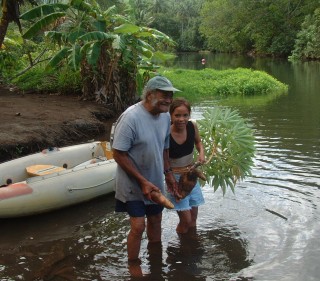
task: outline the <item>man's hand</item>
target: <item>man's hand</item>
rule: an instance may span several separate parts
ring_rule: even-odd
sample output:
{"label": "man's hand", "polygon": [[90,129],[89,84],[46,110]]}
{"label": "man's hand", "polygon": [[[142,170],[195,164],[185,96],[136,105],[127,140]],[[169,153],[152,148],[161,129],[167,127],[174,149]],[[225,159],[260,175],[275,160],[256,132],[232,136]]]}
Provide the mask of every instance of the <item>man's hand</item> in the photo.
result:
{"label": "man's hand", "polygon": [[175,198],[178,203],[182,198],[181,194],[180,194],[177,181],[176,181],[174,176],[173,173],[169,173],[165,175],[165,179],[167,186],[168,190]]}
{"label": "man's hand", "polygon": [[150,182],[149,181],[145,181],[142,185],[141,183],[141,189],[143,194],[148,200],[152,201],[151,197],[151,193],[155,191],[155,192],[159,192],[159,193],[161,192],[160,189]]}

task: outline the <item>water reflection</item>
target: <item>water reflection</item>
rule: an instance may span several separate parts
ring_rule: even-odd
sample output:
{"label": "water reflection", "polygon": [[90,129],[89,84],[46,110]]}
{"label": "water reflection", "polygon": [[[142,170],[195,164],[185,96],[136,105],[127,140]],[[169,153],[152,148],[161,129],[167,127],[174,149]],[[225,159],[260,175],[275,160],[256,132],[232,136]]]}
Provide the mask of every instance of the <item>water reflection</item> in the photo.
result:
{"label": "water reflection", "polygon": [[179,275],[184,280],[206,280],[211,277],[215,280],[227,280],[240,270],[249,266],[251,262],[248,258],[247,247],[247,242],[242,239],[242,235],[235,229],[231,228],[219,228],[213,230],[211,226],[209,229],[203,229],[191,235],[184,235],[168,243],[167,252],[168,256],[166,260],[168,264],[168,280],[178,280]]}

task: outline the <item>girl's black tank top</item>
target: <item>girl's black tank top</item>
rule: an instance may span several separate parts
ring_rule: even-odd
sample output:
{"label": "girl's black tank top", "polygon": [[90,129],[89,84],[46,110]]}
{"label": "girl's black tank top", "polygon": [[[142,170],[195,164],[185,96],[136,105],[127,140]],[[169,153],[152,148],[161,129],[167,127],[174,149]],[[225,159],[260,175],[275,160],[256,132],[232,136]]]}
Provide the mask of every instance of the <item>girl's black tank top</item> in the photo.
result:
{"label": "girl's black tank top", "polygon": [[195,141],[195,131],[194,124],[190,121],[188,121],[186,129],[187,129],[187,136],[186,141],[182,144],[180,144],[176,143],[170,133],[170,140],[169,157],[174,159],[176,158],[180,158],[187,155],[191,154],[193,152]]}

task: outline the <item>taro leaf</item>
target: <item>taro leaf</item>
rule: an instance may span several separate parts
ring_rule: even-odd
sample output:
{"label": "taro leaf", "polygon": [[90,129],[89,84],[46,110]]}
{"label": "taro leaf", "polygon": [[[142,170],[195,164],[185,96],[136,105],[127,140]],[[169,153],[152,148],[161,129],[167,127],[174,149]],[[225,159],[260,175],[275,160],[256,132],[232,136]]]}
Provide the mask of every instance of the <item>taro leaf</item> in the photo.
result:
{"label": "taro leaf", "polygon": [[199,130],[205,151],[207,162],[202,168],[207,177],[209,184],[214,187],[215,192],[220,186],[224,195],[228,186],[233,192],[237,182],[251,175],[251,169],[253,166],[253,160],[255,153],[255,144],[253,130],[239,114],[237,110],[233,110],[226,108],[215,107],[215,108],[206,109],[203,114],[203,119],[198,120]]}
{"label": "taro leaf", "polygon": [[142,47],[143,48],[148,50],[152,52],[154,52],[154,48],[149,44],[146,42],[142,40],[137,40],[137,45]]}
{"label": "taro leaf", "polygon": [[133,24],[129,24],[125,23],[127,24],[123,24],[118,27],[114,28],[114,32],[119,34],[122,33],[129,34],[127,33],[133,34],[139,31],[140,29],[139,27]]}
{"label": "taro leaf", "polygon": [[145,48],[141,46],[136,46],[136,48],[139,52],[140,53],[143,55],[148,58],[151,58],[153,53],[148,49]]}

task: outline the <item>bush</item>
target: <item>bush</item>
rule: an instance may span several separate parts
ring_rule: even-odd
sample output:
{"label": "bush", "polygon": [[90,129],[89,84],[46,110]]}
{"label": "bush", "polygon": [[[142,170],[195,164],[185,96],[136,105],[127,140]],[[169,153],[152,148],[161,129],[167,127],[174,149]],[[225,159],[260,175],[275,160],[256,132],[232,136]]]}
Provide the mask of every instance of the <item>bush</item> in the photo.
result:
{"label": "bush", "polygon": [[173,82],[175,86],[182,91],[182,94],[192,101],[211,100],[213,97],[218,98],[225,98],[233,96],[241,97],[242,96],[259,96],[273,94],[277,93],[278,94],[286,93],[289,87],[279,81],[265,72],[242,68],[223,70],[220,71],[207,68],[202,70],[172,69],[161,69],[160,73],[161,73]]}
{"label": "bush", "polygon": [[311,59],[313,60],[320,59],[320,8],[315,10],[314,14],[311,17],[310,15],[306,16],[305,21],[303,22],[301,31],[297,34],[297,38],[296,40],[294,49],[291,56],[289,58],[290,60],[305,59]]}
{"label": "bush", "polygon": [[22,90],[33,90],[41,92],[45,92],[67,94],[81,94],[81,80],[80,73],[74,71],[67,67],[62,68],[58,71],[56,70],[44,71],[45,65],[38,65],[22,75],[12,81]]}

